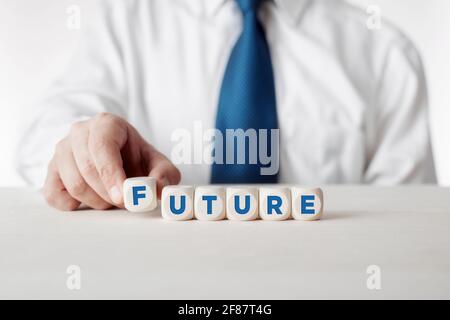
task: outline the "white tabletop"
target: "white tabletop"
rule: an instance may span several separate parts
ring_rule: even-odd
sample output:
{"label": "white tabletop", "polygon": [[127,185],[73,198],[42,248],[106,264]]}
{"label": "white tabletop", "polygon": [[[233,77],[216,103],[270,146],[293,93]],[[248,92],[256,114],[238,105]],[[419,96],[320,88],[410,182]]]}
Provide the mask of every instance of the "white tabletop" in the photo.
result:
{"label": "white tabletop", "polygon": [[[145,214],[134,214],[119,210],[103,212],[87,211],[64,213],[48,208],[38,193],[27,189],[0,189],[0,298],[67,298],[226,299],[407,298],[450,298],[450,189],[423,187],[378,188],[366,187],[326,187],[324,219],[316,222],[287,221],[283,222],[234,222],[230,221],[210,222],[167,222],[162,219],[158,210]],[[81,290],[69,290],[66,284],[69,275],[65,272],[70,264],[81,267]],[[369,290],[366,283],[369,276],[366,272],[369,265],[378,265],[381,271],[381,290]]]}

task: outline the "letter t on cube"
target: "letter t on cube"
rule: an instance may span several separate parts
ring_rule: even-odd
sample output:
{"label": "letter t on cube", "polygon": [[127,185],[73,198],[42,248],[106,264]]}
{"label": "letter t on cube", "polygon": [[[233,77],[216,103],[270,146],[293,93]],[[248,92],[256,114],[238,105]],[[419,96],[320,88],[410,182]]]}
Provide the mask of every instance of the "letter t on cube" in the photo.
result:
{"label": "letter t on cube", "polygon": [[149,177],[137,177],[135,178],[130,178],[125,180],[123,185],[124,199],[124,203],[125,207],[128,211],[135,212],[145,212],[154,210],[157,206],[156,185],[156,179]]}
{"label": "letter t on cube", "polygon": [[199,220],[210,221],[216,221],[225,219],[226,215],[226,197],[225,188],[218,186],[200,186],[202,187],[197,187],[195,191],[194,212],[195,217]]}

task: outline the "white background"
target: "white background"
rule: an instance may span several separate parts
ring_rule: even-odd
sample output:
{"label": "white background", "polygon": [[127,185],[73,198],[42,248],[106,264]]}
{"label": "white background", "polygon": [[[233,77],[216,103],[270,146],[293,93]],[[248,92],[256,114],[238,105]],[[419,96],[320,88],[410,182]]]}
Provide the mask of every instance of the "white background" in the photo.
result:
{"label": "white background", "polygon": [[[92,0],[77,0],[73,1],[63,0],[0,0],[0,145],[1,149],[0,162],[0,186],[16,186],[24,184],[14,170],[14,155],[24,117],[33,116],[33,103],[45,89],[65,64],[80,32],[66,28],[67,8],[72,5],[80,6],[84,14],[92,8]],[[432,134],[439,180],[442,185],[450,185],[450,0],[352,0],[365,9],[369,5],[378,5],[381,9],[382,17],[392,20],[411,37],[422,53],[428,77],[431,103]]]}

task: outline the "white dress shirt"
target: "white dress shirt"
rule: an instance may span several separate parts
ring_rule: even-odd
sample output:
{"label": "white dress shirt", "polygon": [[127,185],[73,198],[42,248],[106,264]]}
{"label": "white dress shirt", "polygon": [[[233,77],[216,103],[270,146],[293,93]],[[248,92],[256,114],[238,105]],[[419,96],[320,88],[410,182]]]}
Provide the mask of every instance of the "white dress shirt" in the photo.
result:
{"label": "white dress shirt", "polygon": [[[428,126],[426,82],[419,54],[411,43],[402,33],[385,21],[379,31],[369,30],[366,25],[368,14],[344,2],[321,0],[275,0],[264,3],[259,14],[270,48],[274,71],[280,132],[280,182],[306,184],[360,183],[382,184],[435,182]],[[30,183],[42,184],[56,143],[65,136],[71,123],[104,112],[111,112],[127,119],[152,144],[170,158],[174,143],[171,138],[174,131],[183,127],[193,133],[195,124],[200,124],[205,129],[214,127],[221,82],[230,53],[242,29],[242,16],[234,0],[112,0],[100,2],[98,14],[84,30],[84,35],[68,69],[54,84],[47,98],[40,104],[33,123],[23,138],[18,155],[19,170]],[[184,183],[209,183],[210,165],[202,163],[191,165],[179,165]]]}

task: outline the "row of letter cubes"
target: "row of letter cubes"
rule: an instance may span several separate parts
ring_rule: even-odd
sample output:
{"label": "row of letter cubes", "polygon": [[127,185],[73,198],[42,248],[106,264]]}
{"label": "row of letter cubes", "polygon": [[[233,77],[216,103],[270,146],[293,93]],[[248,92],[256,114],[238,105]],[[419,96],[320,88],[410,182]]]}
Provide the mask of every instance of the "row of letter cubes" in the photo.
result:
{"label": "row of letter cubes", "polygon": [[[163,188],[161,199],[161,212],[164,219],[178,221],[196,219],[200,220],[213,221],[226,219],[247,221],[258,219],[279,221],[291,218],[298,220],[320,220],[323,210],[323,191],[319,188],[310,189],[298,187],[275,187],[270,186],[257,188],[249,186],[231,186],[227,187],[210,185],[198,187],[188,186],[167,186]],[[156,179],[148,177],[128,178],[124,183],[124,202],[126,209],[132,212],[141,212],[152,211],[157,207],[156,186]]]}

